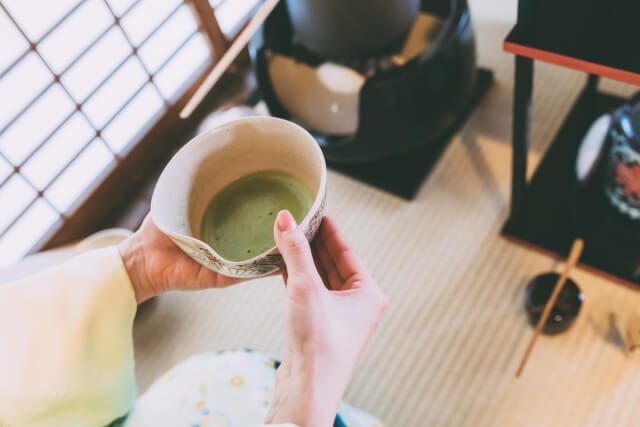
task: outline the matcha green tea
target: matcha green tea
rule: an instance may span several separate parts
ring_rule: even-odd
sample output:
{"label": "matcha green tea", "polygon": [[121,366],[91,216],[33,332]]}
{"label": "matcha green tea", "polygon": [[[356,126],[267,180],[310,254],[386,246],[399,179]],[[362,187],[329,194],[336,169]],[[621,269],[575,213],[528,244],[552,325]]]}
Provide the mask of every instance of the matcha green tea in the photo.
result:
{"label": "matcha green tea", "polygon": [[201,225],[201,238],[207,243],[220,255],[230,261],[242,261],[258,255],[272,248],[275,244],[273,236],[273,227],[276,216],[280,210],[289,210],[298,223],[304,218],[313,204],[313,196],[309,189],[293,175],[278,171],[262,171],[247,175],[233,182],[219,192],[212,200],[206,210]]}

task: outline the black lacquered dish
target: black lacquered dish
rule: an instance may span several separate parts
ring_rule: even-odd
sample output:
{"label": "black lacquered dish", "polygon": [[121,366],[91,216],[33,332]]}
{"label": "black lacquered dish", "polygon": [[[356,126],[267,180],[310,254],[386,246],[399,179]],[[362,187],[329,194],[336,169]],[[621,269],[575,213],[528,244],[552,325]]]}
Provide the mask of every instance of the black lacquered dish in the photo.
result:
{"label": "black lacquered dish", "polygon": [[[568,329],[578,315],[582,306],[584,296],[575,282],[568,277],[547,320],[542,332],[548,335],[560,334]],[[560,274],[551,272],[536,276],[530,281],[525,290],[525,296],[524,305],[530,324],[535,328],[540,318],[545,306],[552,293]]]}

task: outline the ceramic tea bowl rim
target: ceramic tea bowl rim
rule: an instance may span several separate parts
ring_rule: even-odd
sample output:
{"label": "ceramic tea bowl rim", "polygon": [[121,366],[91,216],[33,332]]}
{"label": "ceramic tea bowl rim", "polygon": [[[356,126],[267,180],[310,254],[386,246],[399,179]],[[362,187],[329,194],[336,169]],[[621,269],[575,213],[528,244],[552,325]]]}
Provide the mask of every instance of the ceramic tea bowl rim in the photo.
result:
{"label": "ceramic tea bowl rim", "polygon": [[[319,185],[312,205],[303,219],[297,226],[305,233],[308,240],[312,239],[317,229],[317,223],[315,229],[310,228],[312,220],[319,220],[323,217],[326,198],[327,176],[326,161],[320,147],[311,134],[301,126],[293,122],[279,118],[267,116],[255,116],[236,119],[227,122],[195,136],[176,152],[164,169],[158,181],[166,171],[174,167],[181,162],[183,156],[190,146],[198,144],[215,144],[215,140],[210,139],[209,137],[227,128],[236,126],[240,123],[249,122],[270,122],[282,127],[288,127],[304,135],[305,142],[319,157],[321,174]],[[258,277],[274,273],[254,274],[238,274],[234,272],[255,263],[268,256],[280,256],[276,246],[253,257],[242,261],[231,261],[224,257],[212,248],[208,243],[192,236],[169,230],[162,224],[156,221],[153,214],[154,200],[158,186],[157,184],[151,199],[151,216],[159,230],[173,240],[182,241],[192,246],[202,248],[210,252],[219,263],[231,269],[224,268],[224,272],[215,269],[229,277],[246,278]],[[211,265],[200,263],[211,270]]]}

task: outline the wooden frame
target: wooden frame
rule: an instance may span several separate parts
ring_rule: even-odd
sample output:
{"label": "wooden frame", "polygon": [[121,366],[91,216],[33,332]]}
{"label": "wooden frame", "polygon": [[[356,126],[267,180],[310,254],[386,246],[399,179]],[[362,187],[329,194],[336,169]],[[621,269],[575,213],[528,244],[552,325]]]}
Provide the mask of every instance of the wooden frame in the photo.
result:
{"label": "wooden frame", "polygon": [[[229,42],[222,32],[215,17],[214,11],[207,0],[184,0],[190,7],[198,23],[198,30],[207,39],[212,59],[208,65],[197,71],[198,75],[174,103],[166,103],[161,117],[124,153],[114,153],[115,164],[96,179],[83,196],[81,202],[70,213],[62,214],[60,218],[32,249],[32,252],[61,245],[78,239],[103,226],[106,220],[143,185],[151,173],[159,167],[195,127],[203,117],[207,102],[188,120],[181,120],[178,114],[228,47]],[[60,24],[75,10],[86,2],[81,0],[48,32],[52,31]],[[29,52],[33,52],[37,43],[30,42]],[[54,73],[54,84],[59,82],[60,76]],[[119,25],[119,18],[114,14],[115,22],[109,29],[114,25]],[[139,0],[130,5],[129,11],[138,4]],[[42,195],[44,191],[38,191],[37,201]],[[149,82],[154,85],[152,73]],[[164,20],[151,34],[163,25]],[[138,51],[133,45],[133,55]],[[94,41],[85,51],[92,47]],[[15,63],[24,57],[25,53]]]}
{"label": "wooden frame", "polygon": [[214,10],[209,4],[208,0],[190,0],[190,5],[194,14],[198,20],[209,41],[214,60],[217,60],[228,47],[229,45],[228,41],[222,32],[218,23],[215,17]]}
{"label": "wooden frame", "polygon": [[[77,240],[108,225],[115,211],[134,197],[141,187],[148,183],[150,176],[167,161],[171,154],[196,128],[210,109],[221,102],[223,98],[230,95],[225,90],[210,95],[188,120],[179,119],[179,112],[201,84],[233,40],[227,39],[221,31],[212,9],[206,0],[190,0],[189,4],[210,44],[213,60],[209,66],[202,70],[199,76],[170,108],[165,113],[164,117],[144,134],[120,162],[89,194],[62,226],[42,238],[35,250],[48,249]],[[247,53],[239,57],[238,62],[245,63],[249,60]],[[223,78],[221,85],[234,84],[231,79]],[[144,217],[136,218],[136,222],[140,222]]]}
{"label": "wooden frame", "polygon": [[145,180],[148,174],[152,170],[169,155],[176,146],[195,125],[201,115],[197,114],[187,121],[180,120],[178,116],[180,110],[197,88],[212,67],[208,66],[173,106],[169,107],[163,117],[152,127],[142,137],[106,176],[99,178],[101,182],[93,188],[83,201],[67,219],[63,224],[52,233],[45,235],[35,249],[46,249],[56,247],[81,238],[94,231],[108,218],[112,210],[128,199]]}

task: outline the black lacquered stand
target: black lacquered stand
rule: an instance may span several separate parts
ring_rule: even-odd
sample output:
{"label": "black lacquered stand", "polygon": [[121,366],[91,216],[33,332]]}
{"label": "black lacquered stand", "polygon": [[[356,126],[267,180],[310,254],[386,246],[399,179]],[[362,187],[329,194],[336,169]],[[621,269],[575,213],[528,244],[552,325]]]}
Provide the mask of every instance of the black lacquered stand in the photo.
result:
{"label": "black lacquered stand", "polygon": [[458,115],[454,124],[442,135],[437,139],[409,151],[389,156],[379,161],[361,164],[328,163],[329,167],[333,169],[408,200],[412,200],[438,160],[455,135],[462,128],[493,82],[493,71],[478,67],[474,89],[468,103]]}
{"label": "black lacquered stand", "polygon": [[[575,176],[575,162],[580,142],[595,119],[623,104],[627,100],[597,91],[600,77],[611,78],[640,86],[640,2],[633,0],[520,0],[517,24],[504,42],[504,50],[515,54],[515,84],[513,120],[513,166],[511,212],[503,231],[504,235],[558,257],[565,257],[573,240],[578,234],[585,239],[585,251],[581,259],[583,266],[633,287],[640,287],[640,225],[619,214],[604,198],[601,179],[597,173],[588,185],[578,185]],[[586,72],[588,76],[586,84],[530,182],[526,181],[528,143],[534,72],[534,59]]]}

